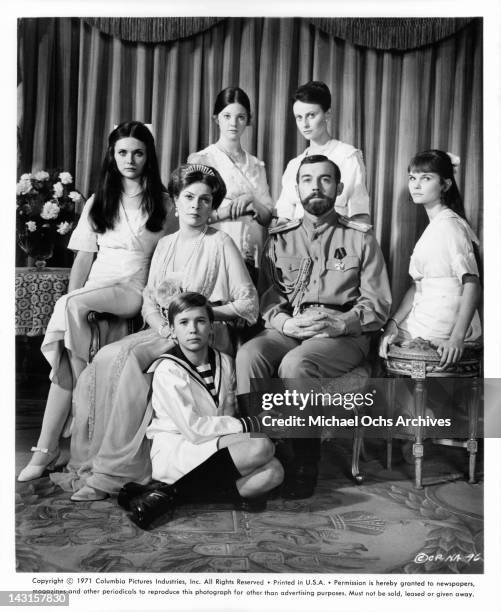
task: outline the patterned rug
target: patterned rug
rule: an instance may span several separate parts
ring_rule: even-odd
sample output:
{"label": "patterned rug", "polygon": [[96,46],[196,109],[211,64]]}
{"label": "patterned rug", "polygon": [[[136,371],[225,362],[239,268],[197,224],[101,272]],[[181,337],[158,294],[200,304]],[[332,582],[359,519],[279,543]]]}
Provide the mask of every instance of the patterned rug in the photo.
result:
{"label": "patterned rug", "polygon": [[74,503],[46,477],[31,483],[16,483],[16,520],[17,570],[23,572],[255,572],[354,573],[481,573],[483,569],[483,483],[471,485],[464,481],[465,452],[458,449],[426,447],[424,490],[416,491],[412,483],[412,468],[396,458],[394,468],[388,471],[382,467],[382,441],[370,441],[369,450],[374,454],[361,464],[367,479],[358,487],[345,473],[349,460],[349,446],[343,440],[324,444],[320,479],[314,498],[292,502],[278,497],[270,501],[266,512],[255,514],[238,511],[224,504],[186,506],[178,509],[173,519],[149,532],[138,529],[113,500]]}

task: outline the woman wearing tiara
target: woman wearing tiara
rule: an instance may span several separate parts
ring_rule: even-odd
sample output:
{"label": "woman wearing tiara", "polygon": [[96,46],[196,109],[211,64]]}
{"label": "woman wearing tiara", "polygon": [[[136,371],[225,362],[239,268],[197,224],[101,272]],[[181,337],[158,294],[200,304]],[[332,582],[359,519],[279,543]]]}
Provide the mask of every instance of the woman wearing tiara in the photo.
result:
{"label": "woman wearing tiara", "polygon": [[227,187],[227,193],[221,205],[210,217],[216,228],[221,229],[231,236],[251,270],[259,267],[262,250],[266,236],[266,227],[270,222],[273,205],[268,186],[264,163],[243,149],[241,143],[241,138],[251,119],[250,101],[246,93],[238,87],[228,87],[219,93],[214,104],[213,117],[219,128],[219,138],[217,142],[200,151],[189,156],[188,163],[200,163],[216,168],[221,175]]}
{"label": "woman wearing tiara", "polygon": [[64,488],[74,492],[73,501],[103,499],[110,493],[115,493],[126,481],[147,482],[151,475],[151,465],[145,431],[151,419],[151,407],[147,406],[152,374],[145,373],[152,362],[173,345],[167,317],[167,309],[173,297],[185,291],[195,291],[210,299],[215,318],[213,346],[220,350],[231,351],[227,324],[238,320],[255,323],[258,313],[257,294],[240,253],[230,237],[208,225],[210,215],[221,203],[227,190],[217,170],[203,165],[184,165],[173,172],[168,185],[168,192],[175,204],[180,231],[159,241],[153,257],[147,284],[143,294],[142,314],[149,328],[102,348],[83,373],[75,391],[75,422],[71,446],[71,457],[67,473],[54,474],[52,479]]}
{"label": "woman wearing tiara", "polygon": [[465,342],[480,339],[481,327],[477,309],[480,293],[479,271],[475,255],[475,250],[478,240],[465,218],[462,201],[454,176],[454,164],[460,163],[458,158],[439,150],[429,150],[417,154],[411,161],[408,168],[409,191],[413,202],[423,206],[429,219],[429,224],[415,246],[410,262],[409,273],[413,281],[398,308],[386,325],[380,346],[380,355],[386,359],[391,344],[419,337],[430,341],[440,355],[440,368],[444,369],[460,360]]}

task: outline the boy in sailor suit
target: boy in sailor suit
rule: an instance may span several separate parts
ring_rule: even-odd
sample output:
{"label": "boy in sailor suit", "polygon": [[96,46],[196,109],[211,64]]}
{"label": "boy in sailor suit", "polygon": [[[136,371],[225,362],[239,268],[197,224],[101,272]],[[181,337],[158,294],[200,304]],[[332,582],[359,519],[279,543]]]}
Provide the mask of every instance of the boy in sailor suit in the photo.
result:
{"label": "boy in sailor suit", "polygon": [[153,483],[145,487],[129,482],[120,492],[118,502],[132,512],[131,519],[141,527],[146,528],[159,516],[171,513],[176,505],[187,502],[219,499],[223,496],[238,502],[240,507],[249,510],[264,509],[266,501],[263,494],[281,484],[283,477],[283,468],[274,455],[274,444],[263,434],[251,437],[250,432],[259,428],[257,417],[235,417],[234,372],[232,358],[208,346],[214,318],[212,309],[205,297],[192,291],[181,294],[171,302],[167,313],[173,336],[177,341],[176,346],[158,359],[149,370],[154,372],[152,398],[154,415],[146,436],[152,440],[151,452]]}

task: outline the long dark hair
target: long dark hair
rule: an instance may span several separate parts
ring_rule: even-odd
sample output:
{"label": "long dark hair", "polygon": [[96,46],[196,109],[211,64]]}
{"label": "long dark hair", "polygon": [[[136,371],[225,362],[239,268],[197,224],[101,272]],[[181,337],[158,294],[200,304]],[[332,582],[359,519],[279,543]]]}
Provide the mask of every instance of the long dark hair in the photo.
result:
{"label": "long dark hair", "polygon": [[465,220],[466,218],[463,203],[454,176],[454,168],[452,164],[451,158],[446,152],[439,150],[434,149],[421,152],[415,155],[411,160],[408,167],[408,172],[431,172],[439,175],[441,183],[445,183],[446,178],[451,181],[450,187],[442,193],[442,203],[448,207]]}
{"label": "long dark hair", "polygon": [[89,216],[96,232],[101,233],[114,228],[119,215],[119,207],[122,190],[122,177],[117,167],[114,155],[116,142],[122,138],[133,137],[145,144],[146,151],[146,161],[143,172],[143,196],[141,206],[148,216],[146,227],[149,231],[157,232],[162,229],[166,216],[166,212],[163,200],[164,187],[161,181],[153,136],[150,131],[143,123],[136,121],[123,122],[111,132],[108,139],[108,147],[101,167],[97,189],[94,196],[94,201]]}
{"label": "long dark hair", "polygon": [[247,113],[247,125],[249,125],[251,120],[251,108],[250,101],[247,94],[240,87],[228,87],[219,92],[214,103],[213,115],[217,116],[224,108],[230,104],[237,103],[244,107]]}

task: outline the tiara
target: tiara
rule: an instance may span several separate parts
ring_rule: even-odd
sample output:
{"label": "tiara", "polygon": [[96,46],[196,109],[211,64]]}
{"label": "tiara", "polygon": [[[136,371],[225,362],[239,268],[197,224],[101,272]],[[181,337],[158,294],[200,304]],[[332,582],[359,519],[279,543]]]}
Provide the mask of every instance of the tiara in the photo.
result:
{"label": "tiara", "polygon": [[209,166],[207,166],[203,164],[190,164],[188,169],[189,173],[198,171],[203,173],[204,174],[216,177],[216,175],[213,169]]}

